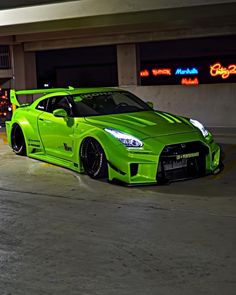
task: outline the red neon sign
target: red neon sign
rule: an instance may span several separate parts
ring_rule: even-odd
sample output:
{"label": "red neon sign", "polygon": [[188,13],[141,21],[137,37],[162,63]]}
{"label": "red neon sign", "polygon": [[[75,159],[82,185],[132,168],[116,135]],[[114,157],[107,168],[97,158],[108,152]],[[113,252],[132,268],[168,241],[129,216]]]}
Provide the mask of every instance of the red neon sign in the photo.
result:
{"label": "red neon sign", "polygon": [[145,69],[145,70],[140,71],[140,76],[143,77],[149,77],[149,75],[150,75],[148,70]]}
{"label": "red neon sign", "polygon": [[169,68],[162,68],[158,69],[152,69],[152,72],[153,76],[164,75],[169,75],[170,77],[171,73],[171,69]]}
{"label": "red neon sign", "polygon": [[236,65],[234,64],[229,65],[228,68],[224,67],[219,63],[217,63],[215,64],[210,66],[210,75],[214,77],[219,75],[220,76],[224,79],[228,78],[231,74],[236,74]]}
{"label": "red neon sign", "polygon": [[[171,69],[169,68],[154,68],[151,70],[151,74],[154,76],[164,75],[171,76]],[[149,77],[150,75],[150,74],[149,70],[145,69],[146,70],[141,70],[140,72],[140,76],[143,77]]]}
{"label": "red neon sign", "polygon": [[199,83],[199,81],[197,77],[193,78],[195,79],[187,78],[182,78],[181,80],[181,84],[184,85],[198,85]]}

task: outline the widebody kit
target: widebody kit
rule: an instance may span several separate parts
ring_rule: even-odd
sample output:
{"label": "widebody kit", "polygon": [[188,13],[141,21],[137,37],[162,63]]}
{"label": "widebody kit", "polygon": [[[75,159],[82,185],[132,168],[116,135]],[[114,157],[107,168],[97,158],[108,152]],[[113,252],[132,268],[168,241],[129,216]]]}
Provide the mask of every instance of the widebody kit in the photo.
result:
{"label": "widebody kit", "polygon": [[[6,122],[8,141],[14,152],[19,155],[24,155],[68,168],[80,173],[86,173],[93,178],[105,178],[109,181],[128,185],[151,184],[160,184],[178,180],[197,177],[219,172],[221,167],[220,152],[220,146],[214,142],[212,134],[198,121],[164,112],[157,111],[128,91],[112,88],[86,88],[76,89],[70,88],[25,90],[16,91],[11,89],[11,101],[16,108],[10,121]],[[20,95],[28,95],[37,96],[32,103],[23,105],[19,101]]]}

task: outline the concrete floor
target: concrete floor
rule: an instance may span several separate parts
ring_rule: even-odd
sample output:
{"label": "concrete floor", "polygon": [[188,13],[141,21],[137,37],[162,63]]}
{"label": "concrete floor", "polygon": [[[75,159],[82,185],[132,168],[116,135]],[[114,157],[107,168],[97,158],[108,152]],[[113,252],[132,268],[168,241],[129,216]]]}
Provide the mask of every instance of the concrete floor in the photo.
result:
{"label": "concrete floor", "polygon": [[62,168],[24,157],[16,156],[7,145],[4,132],[0,135],[0,295],[70,295],[74,294],[85,295],[167,295],[236,294],[236,135],[221,135],[215,139],[222,144],[225,155],[225,169],[221,174],[184,182],[174,183],[168,186],[159,186],[132,188],[126,188],[92,180],[85,175],[80,175]]}

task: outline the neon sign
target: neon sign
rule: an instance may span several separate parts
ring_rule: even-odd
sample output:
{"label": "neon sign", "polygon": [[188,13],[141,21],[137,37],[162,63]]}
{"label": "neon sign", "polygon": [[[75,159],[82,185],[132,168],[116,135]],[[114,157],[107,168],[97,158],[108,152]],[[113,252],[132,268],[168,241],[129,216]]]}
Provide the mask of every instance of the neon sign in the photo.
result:
{"label": "neon sign", "polygon": [[153,76],[163,75],[167,75],[171,76],[171,69],[169,68],[165,68],[155,69],[156,68],[152,69],[152,72]]}
{"label": "neon sign", "polygon": [[199,72],[197,68],[191,68],[193,69],[187,68],[183,69],[181,68],[177,68],[175,74],[176,75],[197,75]]}
{"label": "neon sign", "polygon": [[149,77],[149,75],[150,75],[148,70],[145,69],[145,70],[140,71],[140,76],[143,77]]}
{"label": "neon sign", "polygon": [[199,81],[197,77],[193,78],[195,79],[187,78],[182,78],[181,83],[183,85],[198,85],[199,83]]}
{"label": "neon sign", "polygon": [[210,66],[210,75],[214,77],[220,75],[222,79],[226,79],[227,78],[232,74],[236,74],[236,65],[234,64],[229,65],[228,68],[224,67],[218,62],[213,65]]}
{"label": "neon sign", "polygon": [[[153,68],[151,71],[151,73],[153,76],[166,75],[171,76],[171,69],[169,68]],[[149,77],[150,75],[150,74],[149,70],[145,69],[145,70],[140,71],[140,76],[143,77]]]}

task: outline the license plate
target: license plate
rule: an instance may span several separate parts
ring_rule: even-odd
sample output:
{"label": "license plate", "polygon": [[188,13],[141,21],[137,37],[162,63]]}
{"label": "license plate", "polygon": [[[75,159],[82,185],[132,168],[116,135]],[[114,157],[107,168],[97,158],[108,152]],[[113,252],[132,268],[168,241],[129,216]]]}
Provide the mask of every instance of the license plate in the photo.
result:
{"label": "license plate", "polygon": [[187,159],[180,159],[182,160],[167,162],[168,163],[164,163],[164,166],[165,170],[170,170],[183,168],[187,167]]}
{"label": "license plate", "polygon": [[176,155],[176,160],[187,159],[197,157],[199,157],[199,152],[193,152],[195,153],[190,153],[186,154]]}

